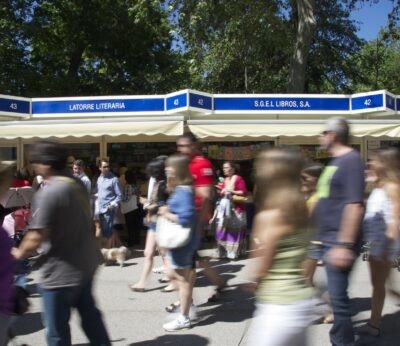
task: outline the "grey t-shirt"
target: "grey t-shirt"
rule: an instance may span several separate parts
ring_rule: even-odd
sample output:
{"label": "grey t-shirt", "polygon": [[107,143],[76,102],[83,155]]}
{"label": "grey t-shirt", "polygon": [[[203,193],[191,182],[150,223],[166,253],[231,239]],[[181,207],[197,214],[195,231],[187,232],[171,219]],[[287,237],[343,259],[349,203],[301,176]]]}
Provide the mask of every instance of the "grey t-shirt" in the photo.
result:
{"label": "grey t-shirt", "polygon": [[46,229],[50,232],[48,238],[42,243],[45,251],[45,263],[40,267],[41,277],[41,283],[44,288],[56,288],[81,285],[86,280],[92,277],[100,261],[100,253],[91,229],[91,220],[88,195],[82,183],[75,178],[63,176],[55,176],[50,178],[46,187],[36,194],[33,201],[30,229]]}

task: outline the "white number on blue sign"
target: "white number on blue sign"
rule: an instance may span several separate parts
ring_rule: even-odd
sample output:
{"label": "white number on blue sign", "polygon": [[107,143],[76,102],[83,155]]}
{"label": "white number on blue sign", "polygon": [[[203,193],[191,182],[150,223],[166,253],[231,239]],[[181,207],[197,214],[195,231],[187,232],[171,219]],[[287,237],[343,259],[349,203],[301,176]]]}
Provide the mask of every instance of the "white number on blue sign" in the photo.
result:
{"label": "white number on blue sign", "polygon": [[177,106],[179,105],[179,99],[175,99],[174,101],[174,105]]}
{"label": "white number on blue sign", "polygon": [[371,106],[372,102],[372,100],[370,99],[366,99],[364,103],[364,105],[368,107]]}
{"label": "white number on blue sign", "polygon": [[204,104],[204,100],[202,99],[198,99],[198,104],[201,106],[205,105]]}
{"label": "white number on blue sign", "polygon": [[18,106],[17,108],[17,103],[11,103],[10,106],[11,109],[16,110],[17,110]]}

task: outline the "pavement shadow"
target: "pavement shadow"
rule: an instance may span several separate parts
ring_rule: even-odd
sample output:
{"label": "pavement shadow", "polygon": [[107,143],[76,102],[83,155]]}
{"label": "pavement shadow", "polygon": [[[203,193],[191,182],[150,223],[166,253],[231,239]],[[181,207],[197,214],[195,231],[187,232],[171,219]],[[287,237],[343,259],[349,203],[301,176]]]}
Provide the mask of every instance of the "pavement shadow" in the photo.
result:
{"label": "pavement shadow", "polygon": [[369,336],[365,335],[360,335],[360,338],[356,344],[358,346],[365,346],[369,345],[378,346],[399,346],[400,334],[399,322],[400,318],[400,311],[391,314],[387,314],[382,317],[381,326],[381,334],[379,338]]}
{"label": "pavement shadow", "polygon": [[365,311],[369,311],[371,308],[371,298],[369,297],[357,297],[355,298],[351,298],[350,300],[350,304],[351,308],[352,316],[354,316],[361,312]]}
{"label": "pavement shadow", "polygon": [[199,305],[200,310],[198,313],[199,320],[195,325],[209,325],[218,322],[232,322],[232,323],[244,321],[252,317],[254,309],[254,296],[251,294],[243,290],[242,285],[234,285],[232,286],[228,286],[227,289],[222,292],[217,302],[211,303],[206,303]]}
{"label": "pavement shadow", "polygon": [[[236,273],[240,271],[245,266],[242,264],[230,264],[210,263],[213,269],[216,270],[219,275],[227,281],[235,277],[234,273]],[[210,285],[210,281],[205,274],[203,269],[197,273],[195,287],[205,287]]]}
{"label": "pavement shadow", "polygon": [[170,345],[181,345],[200,346],[209,345],[209,340],[203,337],[197,335],[191,334],[183,334],[175,335],[167,334],[152,340],[148,340],[129,344],[129,346],[147,346]]}
{"label": "pavement shadow", "polygon": [[40,312],[36,312],[32,313],[27,313],[21,316],[16,317],[11,324],[10,328],[10,332],[12,336],[26,335],[31,334],[44,329]]}

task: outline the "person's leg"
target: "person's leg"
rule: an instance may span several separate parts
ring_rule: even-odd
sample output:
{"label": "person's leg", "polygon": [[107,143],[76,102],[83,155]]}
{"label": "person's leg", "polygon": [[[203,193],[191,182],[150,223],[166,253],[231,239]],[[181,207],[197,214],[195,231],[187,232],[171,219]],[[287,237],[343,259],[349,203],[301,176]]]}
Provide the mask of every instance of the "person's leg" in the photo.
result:
{"label": "person's leg", "polygon": [[178,283],[179,289],[179,293],[181,310],[181,314],[186,317],[190,316],[189,315],[189,310],[192,303],[192,286],[190,280],[190,271],[189,267],[184,269],[176,269],[175,272],[176,272],[175,276]]}
{"label": "person's leg", "polygon": [[66,287],[68,288],[50,289],[41,288],[41,291],[43,303],[43,321],[46,328],[46,338],[48,346],[67,346],[71,345],[71,339],[69,323],[70,315],[70,311],[72,306],[72,302],[77,289],[76,287]]}
{"label": "person's leg", "polygon": [[385,297],[385,284],[391,269],[391,262],[384,260],[377,260],[370,256],[370,268],[371,278],[373,289],[372,299],[371,304],[371,314],[370,323],[373,327],[380,328],[381,319],[382,313]]}
{"label": "person's leg", "polygon": [[354,345],[354,334],[351,317],[350,304],[349,298],[347,293],[348,281],[351,270],[351,268],[345,271],[339,270],[333,267],[327,262],[326,265],[326,270],[328,281],[328,289],[333,311],[334,317],[333,325],[330,331],[330,339],[333,346],[347,346]]}
{"label": "person's leg", "polygon": [[150,230],[147,232],[146,243],[144,253],[145,258],[141,275],[139,280],[137,284],[133,285],[132,288],[143,288],[146,286],[148,278],[151,272],[153,264],[153,260],[156,248],[155,232],[154,232]]}
{"label": "person's leg", "polygon": [[105,213],[101,213],[100,212],[99,217],[101,228],[102,236],[109,238],[112,234],[114,221],[115,211],[113,210],[109,210]]}
{"label": "person's leg", "polygon": [[82,328],[89,340],[91,345],[106,346],[111,345],[107,331],[102,318],[101,313],[96,306],[94,299],[92,295],[92,280],[91,280],[82,286],[79,294],[76,301],[75,305],[80,315],[81,319],[81,324]]}

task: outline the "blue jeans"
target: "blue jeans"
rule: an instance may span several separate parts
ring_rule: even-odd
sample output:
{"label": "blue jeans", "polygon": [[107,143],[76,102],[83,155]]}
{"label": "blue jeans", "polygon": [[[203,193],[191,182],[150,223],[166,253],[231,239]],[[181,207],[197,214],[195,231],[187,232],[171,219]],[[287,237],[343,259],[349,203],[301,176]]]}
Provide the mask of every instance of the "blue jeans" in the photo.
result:
{"label": "blue jeans", "polygon": [[102,319],[100,311],[96,307],[92,294],[92,279],[80,286],[68,287],[53,289],[40,288],[43,300],[44,310],[43,320],[46,328],[46,337],[48,346],[71,346],[71,339],[69,323],[71,308],[74,307],[78,310],[81,318],[81,326],[89,340],[91,346],[111,346],[108,334]]}
{"label": "blue jeans", "polygon": [[113,225],[114,221],[115,211],[116,210],[112,209],[104,213],[100,213],[99,216],[100,223],[101,227],[102,236],[109,238],[112,234]]}
{"label": "blue jeans", "polygon": [[351,316],[350,305],[350,301],[347,292],[349,277],[352,268],[352,264],[347,270],[342,271],[330,265],[328,261],[325,261],[326,270],[328,281],[328,290],[333,311],[334,317],[333,325],[330,331],[330,340],[333,346],[350,346],[354,345],[354,334]]}

